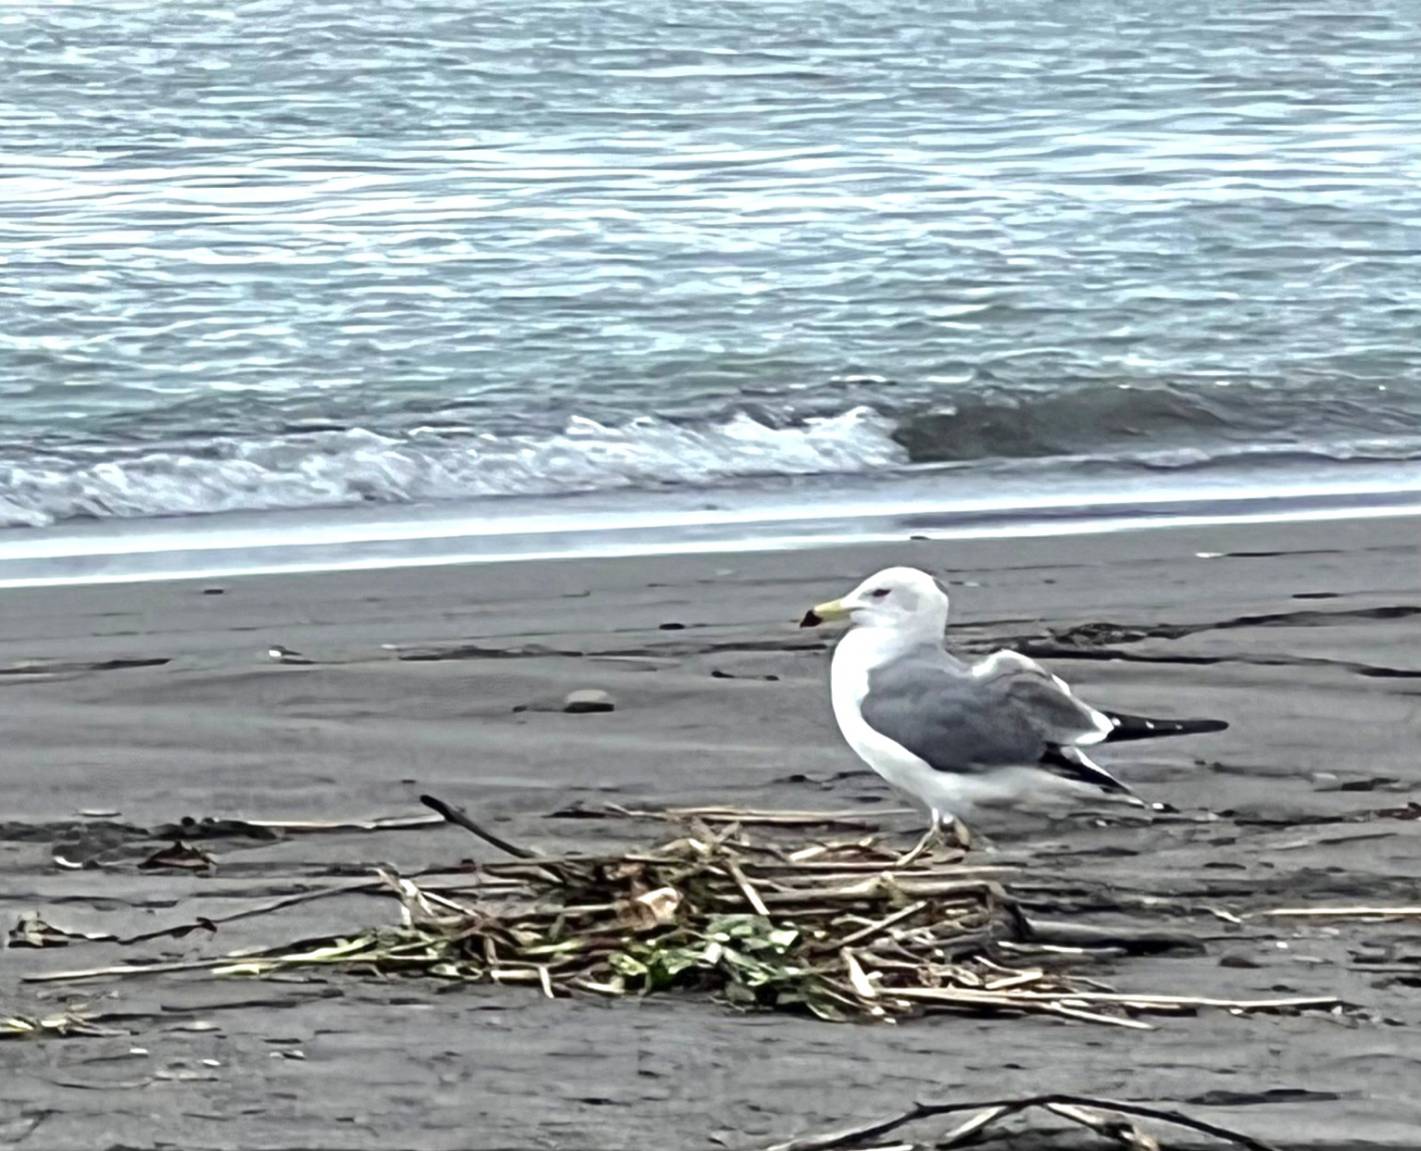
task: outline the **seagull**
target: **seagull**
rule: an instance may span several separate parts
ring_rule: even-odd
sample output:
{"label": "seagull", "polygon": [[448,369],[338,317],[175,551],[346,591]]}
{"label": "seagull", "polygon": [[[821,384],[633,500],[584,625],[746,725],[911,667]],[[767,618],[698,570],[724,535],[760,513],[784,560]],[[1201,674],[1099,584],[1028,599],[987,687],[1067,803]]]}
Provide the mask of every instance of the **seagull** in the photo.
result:
{"label": "seagull", "polygon": [[974,820],[982,809],[1045,799],[1077,799],[1101,795],[1148,808],[1123,782],[1091,760],[1081,748],[1107,742],[1220,731],[1229,725],[1214,719],[1152,719],[1099,710],[1077,698],[1067,683],[1027,657],[1010,650],[997,650],[975,664],[964,663],[943,649],[950,599],[941,585],[925,571],[894,566],[869,577],[845,597],[814,606],[800,621],[803,628],[847,618],[852,626],[835,647],[831,670],[831,704],[840,730],[853,752],[894,788],[929,811],[929,831],[904,860],[914,859],[950,824],[964,848],[971,843],[965,820]]}

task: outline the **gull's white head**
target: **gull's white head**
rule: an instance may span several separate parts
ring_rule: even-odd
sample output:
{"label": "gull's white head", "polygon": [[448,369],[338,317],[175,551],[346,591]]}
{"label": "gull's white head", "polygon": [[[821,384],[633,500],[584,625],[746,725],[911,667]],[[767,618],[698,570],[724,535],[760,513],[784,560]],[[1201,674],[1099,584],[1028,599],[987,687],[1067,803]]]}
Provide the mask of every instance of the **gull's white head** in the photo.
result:
{"label": "gull's white head", "polygon": [[891,567],[870,576],[844,597],[817,605],[804,615],[801,626],[809,627],[837,619],[849,619],[853,626],[885,629],[939,639],[945,629],[949,605],[948,595],[938,581],[923,571],[906,567]]}

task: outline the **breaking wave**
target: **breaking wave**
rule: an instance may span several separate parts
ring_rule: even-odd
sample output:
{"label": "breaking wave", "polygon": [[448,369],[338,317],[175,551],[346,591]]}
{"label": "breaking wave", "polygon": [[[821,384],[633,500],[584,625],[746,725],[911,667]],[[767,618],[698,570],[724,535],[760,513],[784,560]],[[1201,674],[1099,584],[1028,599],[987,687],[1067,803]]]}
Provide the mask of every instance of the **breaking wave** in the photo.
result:
{"label": "breaking wave", "polygon": [[512,495],[549,495],[630,487],[699,486],[756,476],[861,473],[906,464],[909,453],[893,439],[894,421],[861,406],[837,415],[777,428],[743,413],[710,425],[681,425],[649,416],[617,427],[574,417],[560,435],[452,435],[427,431],[393,436],[360,429],[318,431],[256,440],[217,439],[190,450],[154,450],[87,463],[51,455],[0,462],[0,526],[40,526],[75,518],[135,517],[339,506],[368,502],[402,502]]}
{"label": "breaking wave", "polygon": [[1130,387],[1103,385],[1064,391],[976,390],[949,403],[892,408],[863,405],[799,420],[767,411],[689,423],[649,416],[618,423],[574,416],[560,432],[477,432],[450,426],[375,431],[357,427],[281,427],[232,437],[195,431],[165,442],[36,448],[0,445],[0,526],[41,526],[72,519],[123,518],[579,493],[617,489],[708,488],[760,478],[882,474],[910,467],[1004,466],[1037,474],[1045,485],[1053,474],[1131,471],[1177,472],[1225,466],[1257,468],[1421,460],[1421,404],[1413,396],[1377,391],[1310,395],[1256,387]]}

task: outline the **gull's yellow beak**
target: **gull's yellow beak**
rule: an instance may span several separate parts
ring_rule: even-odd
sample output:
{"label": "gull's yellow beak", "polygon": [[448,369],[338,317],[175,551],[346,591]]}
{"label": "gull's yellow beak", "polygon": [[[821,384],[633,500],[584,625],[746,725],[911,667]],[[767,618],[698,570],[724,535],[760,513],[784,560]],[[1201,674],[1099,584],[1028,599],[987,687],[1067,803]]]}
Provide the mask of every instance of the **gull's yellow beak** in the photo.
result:
{"label": "gull's yellow beak", "polygon": [[826,622],[847,618],[850,613],[850,609],[846,607],[841,599],[836,599],[816,605],[805,614],[800,623],[800,627],[814,627]]}

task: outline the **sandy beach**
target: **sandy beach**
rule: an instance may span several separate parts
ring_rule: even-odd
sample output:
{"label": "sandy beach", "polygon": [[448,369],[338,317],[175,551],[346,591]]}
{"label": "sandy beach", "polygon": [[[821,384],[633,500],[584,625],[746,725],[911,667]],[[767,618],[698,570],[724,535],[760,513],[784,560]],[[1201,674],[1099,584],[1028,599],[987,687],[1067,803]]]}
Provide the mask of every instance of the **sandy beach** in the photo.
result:
{"label": "sandy beach", "polygon": [[[1139,1033],[1052,1020],[936,1017],[889,1027],[737,1014],[699,999],[548,1002],[527,991],[352,979],[254,983],[187,975],[69,984],[21,983],[23,976],[151,956],[182,958],[393,920],[390,900],[356,893],[129,947],[101,942],[5,951],[0,967],[2,1013],[41,1014],[67,1002],[87,1002],[123,1035],[0,1044],[0,1139],[51,1148],[747,1148],[904,1109],[920,1098],[979,1098],[1052,1089],[1178,1106],[1288,1148],[1416,1147],[1421,1126],[1421,919],[1255,917],[1275,907],[1417,906],[1421,866],[1421,710],[1421,524],[1404,518],[662,559],[590,560],[4,592],[0,597],[5,811],[0,826],[0,911],[7,929],[28,911],[70,930],[130,936],[364,876],[379,862],[410,870],[490,853],[453,826],[208,838],[213,874],[138,870],[183,818],[345,820],[422,815],[421,791],[464,805],[506,836],[546,849],[594,849],[645,830],[622,821],[552,817],[575,806],[711,803],[860,810],[911,840],[918,824],[857,762],[833,729],[826,688],[828,636],[795,627],[802,610],[891,561],[916,564],[949,580],[958,650],[1024,644],[1091,699],[1132,713],[1224,717],[1227,733],[1124,746],[1100,758],[1138,789],[1182,813],[1153,825],[1072,820],[1003,829],[994,855],[1025,881],[1044,876],[1074,892],[1082,919],[1191,932],[1198,952],[1123,959],[1099,975],[1120,987],[1232,996],[1336,995],[1358,1010],[1334,1014],[1175,1017]],[[611,692],[614,713],[563,715],[555,703],[579,687]],[[265,654],[274,642],[304,653],[312,664],[279,666]]]}

